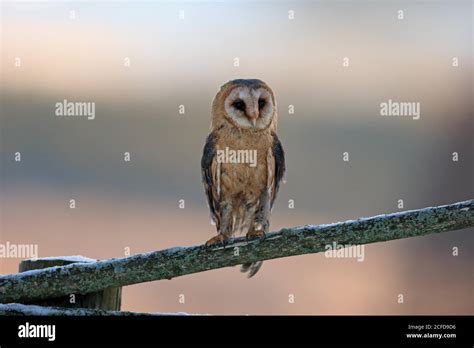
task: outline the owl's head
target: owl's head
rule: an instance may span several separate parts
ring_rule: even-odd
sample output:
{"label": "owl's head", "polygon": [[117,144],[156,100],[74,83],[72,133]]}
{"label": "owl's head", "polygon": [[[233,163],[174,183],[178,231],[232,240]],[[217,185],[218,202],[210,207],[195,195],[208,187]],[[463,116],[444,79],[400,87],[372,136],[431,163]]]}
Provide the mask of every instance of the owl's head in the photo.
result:
{"label": "owl's head", "polygon": [[277,119],[275,96],[271,88],[263,81],[256,79],[236,79],[228,82],[222,86],[213,101],[212,113],[212,128],[215,129],[227,124],[229,124],[240,129],[258,131],[268,129],[275,131]]}

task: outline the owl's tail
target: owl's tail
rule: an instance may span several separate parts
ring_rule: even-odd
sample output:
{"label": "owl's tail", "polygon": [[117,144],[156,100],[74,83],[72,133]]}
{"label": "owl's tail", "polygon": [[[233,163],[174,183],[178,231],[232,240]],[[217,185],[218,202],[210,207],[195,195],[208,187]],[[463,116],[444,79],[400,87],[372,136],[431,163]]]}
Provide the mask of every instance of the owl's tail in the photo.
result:
{"label": "owl's tail", "polygon": [[251,278],[252,277],[258,272],[261,267],[263,263],[263,261],[259,261],[252,263],[248,263],[242,264],[241,268],[241,272],[246,273],[248,272],[247,277],[247,278]]}

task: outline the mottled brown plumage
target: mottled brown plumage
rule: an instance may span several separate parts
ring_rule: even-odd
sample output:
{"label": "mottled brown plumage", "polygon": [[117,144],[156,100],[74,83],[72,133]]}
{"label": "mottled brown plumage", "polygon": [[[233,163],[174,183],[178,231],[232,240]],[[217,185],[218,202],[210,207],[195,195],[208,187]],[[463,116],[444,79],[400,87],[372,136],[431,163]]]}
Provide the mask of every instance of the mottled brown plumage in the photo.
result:
{"label": "mottled brown plumage", "polygon": [[[244,232],[248,238],[264,237],[269,229],[270,212],[285,170],[284,153],[280,142],[275,132],[277,124],[277,113],[274,93],[268,85],[261,80],[233,80],[223,85],[213,101],[211,132],[208,137],[204,149],[201,164],[204,184],[212,219],[216,226],[218,234],[205,244],[211,246],[217,243],[223,243],[237,232]],[[249,271],[249,277],[253,276],[261,266],[261,262],[242,266],[242,271]]]}

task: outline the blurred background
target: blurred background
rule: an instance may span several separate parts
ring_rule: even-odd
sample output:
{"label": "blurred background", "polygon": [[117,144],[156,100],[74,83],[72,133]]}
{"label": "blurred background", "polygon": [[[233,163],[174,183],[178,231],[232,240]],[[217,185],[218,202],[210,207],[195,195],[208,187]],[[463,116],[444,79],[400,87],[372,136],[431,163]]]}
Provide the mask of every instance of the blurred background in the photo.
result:
{"label": "blurred background", "polygon": [[[261,78],[274,88],[279,108],[279,135],[287,155],[287,183],[282,186],[273,212],[271,230],[297,225],[328,223],[366,216],[445,204],[473,198],[473,3],[469,1],[334,1],[139,2],[1,2],[1,243],[38,244],[39,256],[80,255],[100,259],[123,256],[128,247],[132,254],[172,247],[200,244],[214,235],[201,183],[200,164],[201,151],[209,129],[211,102],[220,85],[233,78]],[[351,259],[333,259],[317,254],[266,261],[257,276],[249,280],[235,267],[125,287],[122,310],[230,314],[473,314],[473,228],[449,233],[367,245],[364,263]],[[96,102],[96,119],[55,117],[55,104],[64,100]],[[380,103],[389,100],[421,103],[421,119],[380,117]],[[20,259],[0,258],[0,274],[16,273]],[[14,162],[14,152],[21,152],[22,162]],[[69,199],[76,199],[76,209],[69,209]],[[131,153],[131,162],[124,162],[124,152]],[[459,153],[459,162],[452,162],[452,152]],[[350,162],[343,162],[343,152],[349,152]],[[404,294],[404,304],[397,303],[397,295]],[[343,67],[343,57],[349,57],[349,67]],[[459,67],[452,67],[453,56],[458,58]],[[178,200],[185,200],[185,209],[179,209]],[[179,294],[185,294],[185,304],[179,303]],[[179,114],[179,105],[185,105],[185,114]],[[288,105],[294,105],[295,114],[289,114]],[[459,256],[453,256],[453,247],[459,247]],[[398,199],[405,201],[403,209],[398,208]],[[294,209],[289,208],[289,200],[294,200]],[[402,9],[404,20],[396,18]],[[296,302],[287,301],[292,293]],[[14,66],[20,57],[21,67]]]}

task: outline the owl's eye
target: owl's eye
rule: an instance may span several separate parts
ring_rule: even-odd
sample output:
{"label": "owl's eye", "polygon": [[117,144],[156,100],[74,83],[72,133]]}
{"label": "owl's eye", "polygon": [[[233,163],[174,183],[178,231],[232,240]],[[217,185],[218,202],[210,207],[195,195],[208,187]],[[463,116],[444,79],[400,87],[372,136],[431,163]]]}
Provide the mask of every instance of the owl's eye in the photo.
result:
{"label": "owl's eye", "polygon": [[232,105],[237,109],[241,111],[244,111],[245,109],[245,103],[241,100],[236,100]]}
{"label": "owl's eye", "polygon": [[258,104],[259,110],[260,110],[265,107],[266,103],[265,99],[259,99]]}

